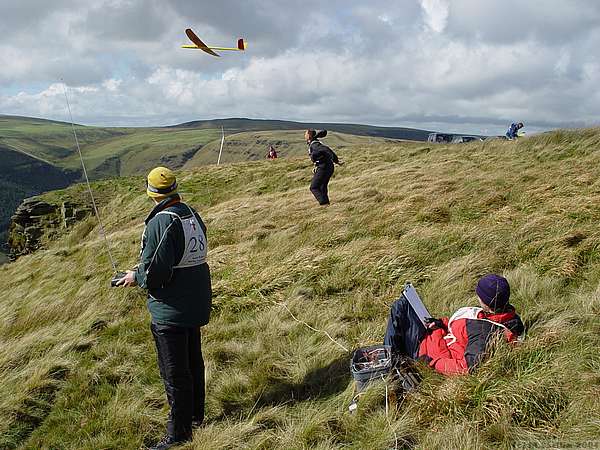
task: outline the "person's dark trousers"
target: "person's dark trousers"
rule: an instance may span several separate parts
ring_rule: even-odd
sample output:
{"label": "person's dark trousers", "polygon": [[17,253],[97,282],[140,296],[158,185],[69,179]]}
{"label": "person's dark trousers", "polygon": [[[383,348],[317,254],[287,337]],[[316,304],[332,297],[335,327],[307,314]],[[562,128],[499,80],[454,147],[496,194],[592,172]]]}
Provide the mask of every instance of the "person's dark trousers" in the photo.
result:
{"label": "person's dark trousers", "polygon": [[178,440],[185,440],[192,437],[192,420],[202,422],[204,416],[205,394],[205,384],[204,363],[201,348],[201,335],[199,327],[191,328],[151,323],[151,329],[156,345],[159,369],[164,384],[170,411],[167,427],[167,433]]}
{"label": "person's dark trousers", "polygon": [[417,360],[420,345],[426,334],[426,329],[414,311],[405,297],[402,294],[401,297],[392,305],[385,335],[384,344],[392,346],[392,349],[395,354],[404,355]]}
{"label": "person's dark trousers", "polygon": [[317,166],[310,186],[310,190],[319,203],[320,205],[324,205],[329,204],[328,189],[328,183],[334,171],[333,165],[329,166]]}

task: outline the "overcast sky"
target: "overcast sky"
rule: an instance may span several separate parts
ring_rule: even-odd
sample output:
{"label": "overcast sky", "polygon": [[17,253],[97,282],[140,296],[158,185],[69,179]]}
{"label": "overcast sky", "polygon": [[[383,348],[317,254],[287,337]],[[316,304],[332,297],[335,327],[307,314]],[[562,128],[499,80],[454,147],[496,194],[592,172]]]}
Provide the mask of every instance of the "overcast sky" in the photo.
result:
{"label": "overcast sky", "polygon": [[[0,0],[0,113],[65,120],[67,114],[61,82],[67,83],[76,123],[104,125],[165,125],[200,119],[238,117],[361,123],[487,134],[504,133],[511,121],[524,121],[529,130],[596,125],[600,123],[600,0],[327,0],[198,0]],[[184,30],[190,26],[208,44],[234,46],[239,36],[249,41],[246,53],[222,53],[222,58],[214,58],[200,51],[179,49],[188,42]]]}

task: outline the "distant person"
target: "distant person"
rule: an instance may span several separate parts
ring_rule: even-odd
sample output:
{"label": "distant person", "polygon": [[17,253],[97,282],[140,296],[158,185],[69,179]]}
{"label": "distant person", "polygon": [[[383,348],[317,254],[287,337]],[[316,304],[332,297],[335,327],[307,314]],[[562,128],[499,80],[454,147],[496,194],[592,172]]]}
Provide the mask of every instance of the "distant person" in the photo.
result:
{"label": "distant person", "polygon": [[462,307],[449,318],[434,319],[425,327],[410,305],[407,299],[403,296],[392,305],[388,322],[384,343],[391,346],[395,354],[425,361],[430,367],[443,374],[465,374],[476,367],[486,353],[488,344],[495,335],[502,335],[509,342],[515,341],[524,331],[524,326],[514,307],[509,303],[510,289],[507,279],[494,273],[483,277],[478,281],[475,291],[479,299],[479,307]]}
{"label": "distant person", "polygon": [[308,145],[308,153],[314,165],[313,172],[313,178],[310,187],[312,193],[321,206],[325,206],[330,204],[328,193],[328,183],[334,172],[334,164],[342,165],[343,163],[331,149],[320,142],[317,138],[326,136],[327,132],[326,129],[317,133],[314,129],[310,129],[305,132],[305,138]]}
{"label": "distant person", "polygon": [[121,286],[140,286],[148,291],[148,306],[152,319],[150,328],[156,344],[159,368],[170,409],[166,436],[150,449],[165,450],[192,439],[192,424],[198,426],[203,422],[205,405],[205,370],[201,347],[201,336],[200,327],[208,323],[211,306],[211,275],[206,261],[207,251],[206,227],[197,212],[180,200],[175,174],[167,168],[157,167],[150,172],[147,178],[147,194],[156,204],[144,222],[146,226],[142,238],[142,250],[139,265],[136,270],[129,271],[117,284]]}
{"label": "distant person", "polygon": [[271,144],[269,147],[269,150],[266,156],[267,159],[277,159],[278,155],[275,149]]}
{"label": "distant person", "polygon": [[518,131],[524,127],[524,124],[521,122],[517,123],[512,123],[508,130],[506,134],[506,137],[510,140],[516,139],[518,136]]}

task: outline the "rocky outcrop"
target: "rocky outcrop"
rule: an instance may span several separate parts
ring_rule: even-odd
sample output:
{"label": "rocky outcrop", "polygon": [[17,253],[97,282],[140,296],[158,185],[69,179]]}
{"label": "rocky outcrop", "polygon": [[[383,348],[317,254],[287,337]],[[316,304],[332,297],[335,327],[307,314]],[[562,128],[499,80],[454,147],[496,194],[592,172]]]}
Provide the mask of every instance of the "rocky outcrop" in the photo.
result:
{"label": "rocky outcrop", "polygon": [[44,230],[49,227],[56,227],[60,224],[57,206],[39,200],[34,197],[25,200],[17,209],[11,220],[9,231],[8,242],[11,259],[15,259],[19,256],[30,253],[40,248],[42,235],[44,234]]}
{"label": "rocky outcrop", "polygon": [[8,235],[8,243],[11,259],[14,260],[20,256],[32,253],[42,247],[44,242],[59,233],[60,229],[68,228],[87,217],[92,212],[89,207],[75,204],[71,202],[63,202],[60,206],[43,201],[34,196],[23,201],[12,217]]}
{"label": "rocky outcrop", "polygon": [[63,228],[67,228],[84,219],[92,212],[90,208],[86,206],[82,206],[71,202],[63,202],[61,206],[61,216],[62,224]]}

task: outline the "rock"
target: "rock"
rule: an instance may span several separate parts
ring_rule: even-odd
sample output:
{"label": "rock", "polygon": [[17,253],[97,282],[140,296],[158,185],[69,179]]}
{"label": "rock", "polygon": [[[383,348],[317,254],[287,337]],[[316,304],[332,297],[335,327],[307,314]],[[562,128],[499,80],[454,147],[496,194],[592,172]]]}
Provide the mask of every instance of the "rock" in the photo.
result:
{"label": "rock", "polygon": [[62,221],[63,227],[67,228],[84,219],[91,213],[91,208],[79,206],[70,202],[63,202],[61,207],[61,211]]}
{"label": "rock", "polygon": [[56,205],[52,205],[42,201],[34,199],[28,199],[21,204],[17,210],[16,215],[39,216],[50,214],[56,212],[57,208]]}
{"label": "rock", "polygon": [[88,208],[76,208],[73,213],[73,217],[75,221],[81,221],[87,217],[91,214],[91,210]]}
{"label": "rock", "polygon": [[91,210],[89,206],[66,201],[59,206],[45,202],[33,197],[23,201],[16,211],[11,220],[8,237],[8,243],[10,250],[10,258],[14,260],[18,257],[31,253],[42,247],[44,242],[59,235],[58,230],[71,227],[91,214]]}
{"label": "rock", "polygon": [[39,239],[42,235],[44,231],[40,228],[35,226],[31,226],[24,229],[24,233],[26,237],[29,241],[35,241]]}

